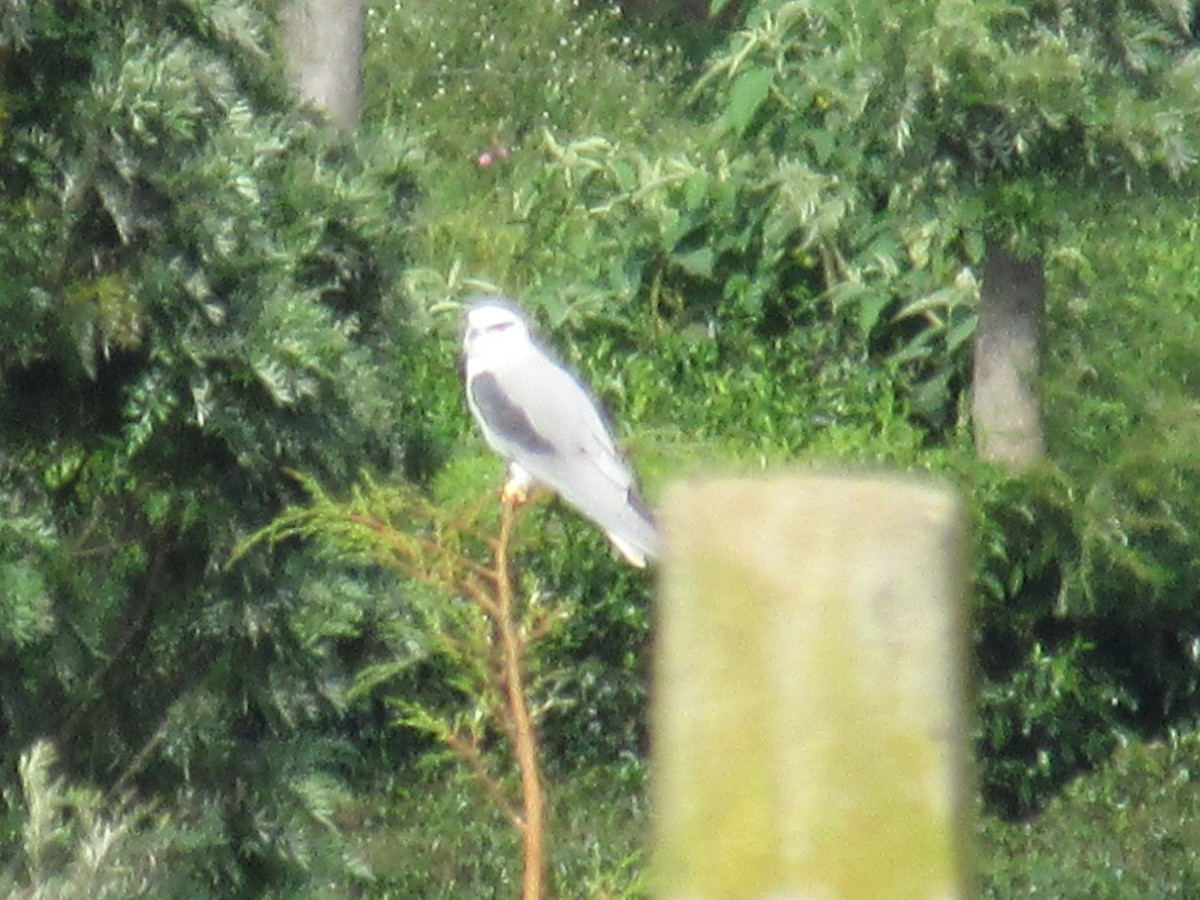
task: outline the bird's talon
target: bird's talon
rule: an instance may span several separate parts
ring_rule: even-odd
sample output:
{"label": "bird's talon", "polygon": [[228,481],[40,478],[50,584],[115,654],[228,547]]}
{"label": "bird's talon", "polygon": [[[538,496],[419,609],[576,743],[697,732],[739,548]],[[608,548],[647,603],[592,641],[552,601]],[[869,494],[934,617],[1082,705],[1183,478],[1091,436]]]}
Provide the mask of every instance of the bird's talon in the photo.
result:
{"label": "bird's talon", "polygon": [[514,479],[507,482],[502,489],[501,494],[501,498],[502,502],[516,508],[521,506],[528,502],[530,495],[530,488]]}

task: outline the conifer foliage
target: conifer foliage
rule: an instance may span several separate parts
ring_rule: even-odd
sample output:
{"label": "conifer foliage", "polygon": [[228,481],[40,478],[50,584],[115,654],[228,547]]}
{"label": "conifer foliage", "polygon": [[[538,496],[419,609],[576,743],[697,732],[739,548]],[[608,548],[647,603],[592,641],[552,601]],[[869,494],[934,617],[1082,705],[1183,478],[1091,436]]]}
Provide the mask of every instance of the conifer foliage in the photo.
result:
{"label": "conifer foliage", "polygon": [[280,85],[269,6],[230,0],[100,3],[83,0],[13,0],[0,14],[0,430],[0,754],[12,815],[22,815],[16,760],[42,739],[52,741],[70,778],[171,801],[159,822],[164,841],[186,834],[174,872],[197,891],[286,883],[296,868],[345,867],[340,852],[319,853],[335,789],[328,773],[340,747],[322,726],[338,707],[338,657],[320,623],[299,616],[299,598],[323,590],[319,564],[285,554],[226,568],[233,544],[280,509],[294,488],[283,469],[296,466],[334,486],[362,468],[404,464],[406,435],[395,399],[403,396],[404,332],[392,279],[401,260],[406,148],[380,147],[383,166],[350,148],[327,126],[298,113]]}

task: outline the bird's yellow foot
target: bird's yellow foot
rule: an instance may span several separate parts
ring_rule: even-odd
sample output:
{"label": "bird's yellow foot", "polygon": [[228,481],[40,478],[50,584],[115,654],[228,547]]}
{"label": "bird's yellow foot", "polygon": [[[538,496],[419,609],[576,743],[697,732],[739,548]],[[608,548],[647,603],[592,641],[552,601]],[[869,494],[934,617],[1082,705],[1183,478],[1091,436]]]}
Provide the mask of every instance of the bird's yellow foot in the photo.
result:
{"label": "bird's yellow foot", "polygon": [[536,488],[536,483],[530,475],[518,466],[510,465],[508,477],[501,491],[501,501],[516,508],[522,506],[530,500]]}
{"label": "bird's yellow foot", "polygon": [[529,500],[531,493],[531,487],[527,484],[520,482],[516,479],[510,479],[503,487],[501,493],[501,498],[502,502],[516,507],[524,505]]}

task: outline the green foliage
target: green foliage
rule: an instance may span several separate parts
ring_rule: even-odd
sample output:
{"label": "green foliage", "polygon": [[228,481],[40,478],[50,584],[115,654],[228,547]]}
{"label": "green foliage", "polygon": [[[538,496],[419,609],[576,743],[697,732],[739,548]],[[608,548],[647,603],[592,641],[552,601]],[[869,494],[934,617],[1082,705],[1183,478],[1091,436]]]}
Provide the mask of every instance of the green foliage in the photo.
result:
{"label": "green foliage", "polygon": [[[654,419],[654,383],[672,384],[670,419],[703,438],[705,452],[734,434],[742,448],[762,441],[764,459],[795,452],[816,438],[816,422],[855,437],[816,439],[847,456],[946,466],[895,426],[889,403],[931,428],[925,440],[955,442],[977,286],[972,271],[984,229],[997,224],[1041,241],[1057,228],[1055,266],[1095,254],[1138,275],[1113,293],[1090,298],[1099,281],[1084,272],[1049,341],[1058,359],[1047,386],[1060,469],[1019,481],[956,464],[979,508],[979,658],[983,684],[980,739],[986,793],[1000,809],[1027,811],[1078,768],[1101,761],[1122,729],[1153,727],[1187,710],[1195,694],[1194,521],[1191,399],[1142,378],[1116,388],[1095,372],[1146,373],[1162,357],[1179,385],[1195,383],[1187,341],[1194,332],[1194,289],[1184,271],[1190,213],[1135,214],[1183,228],[1183,235],[1155,235],[1125,257],[1119,226],[1108,244],[1074,251],[1062,212],[1098,217],[1078,188],[1183,175],[1196,139],[1189,39],[1166,11],[1121,4],[1109,15],[1061,4],[1039,18],[1015,16],[1005,4],[906,5],[760,4],[726,52],[718,54],[694,95],[721,130],[714,144],[681,125],[670,152],[594,137],[544,140],[551,158],[536,197],[547,200],[552,232],[589,287],[562,287],[543,303],[553,318],[578,327],[596,347],[614,346],[611,394]],[[842,395],[843,416],[806,418],[806,403],[823,377]],[[863,361],[879,362],[876,389],[863,389]],[[858,366],[858,379],[838,376],[838,365]],[[686,342],[695,369],[677,367]],[[1079,311],[1093,312],[1096,327],[1081,327]],[[548,261],[548,283],[568,277]],[[1099,335],[1122,346],[1091,346]]]}
{"label": "green foliage", "polygon": [[[401,781],[380,811],[364,818],[352,829],[354,846],[370,861],[377,878],[372,896],[385,900],[455,898],[517,893],[519,876],[511,830],[499,815],[491,811],[476,782],[440,768]],[[550,828],[555,837],[550,864],[553,896],[565,898],[639,898],[649,896],[645,866],[649,821],[645,764],[632,759],[598,769],[573,767],[554,774],[555,790],[551,796]]]}
{"label": "green foliage", "polygon": [[[1200,527],[1197,517],[1194,387],[1199,374],[1192,347],[1199,336],[1195,307],[1200,285],[1185,248],[1196,238],[1198,225],[1189,200],[1146,199],[1103,226],[1095,225],[1079,236],[1083,253],[1064,254],[1061,276],[1065,302],[1059,320],[1072,326],[1052,349],[1058,379],[1048,384],[1047,405],[1052,416],[1073,405],[1077,424],[1071,435],[1061,435],[1054,451],[1071,473],[1085,473],[1099,457],[1106,461],[1105,469],[1091,477],[1079,499],[1088,513],[1082,533],[1083,554],[1093,562],[1089,572],[1143,605],[1171,614],[1185,613],[1194,605],[1194,555],[1191,548]],[[1079,609],[1105,611],[1092,581],[1083,580]],[[1152,203],[1154,216],[1141,214]]]}
{"label": "green foliage", "polygon": [[570,227],[558,209],[560,194],[544,194],[546,155],[542,138],[546,131],[574,136],[600,133],[611,139],[646,136],[670,103],[670,84],[678,72],[673,45],[657,46],[634,38],[617,5],[540,1],[527,4],[474,2],[449,8],[437,3],[382,4],[371,8],[368,32],[368,123],[386,123],[400,119],[424,136],[428,147],[420,179],[422,227],[407,285],[419,307],[433,308],[448,296],[474,288],[498,286],[526,296],[534,283],[560,289],[573,282],[584,285],[604,248],[589,248],[581,255],[554,230],[560,224]]}
{"label": "green foliage", "polygon": [[[18,767],[21,792],[9,798],[9,811],[19,835],[0,872],[0,890],[15,900],[67,900],[71,898],[145,898],[214,896],[210,882],[230,849],[220,836],[222,812],[219,804],[185,795],[164,803],[137,804],[121,792],[104,792],[69,781],[56,773],[58,758],[50,742],[40,741],[21,756]],[[277,880],[280,893],[262,896],[310,897],[331,896],[323,888],[313,892],[310,881],[335,886],[340,896],[365,882],[365,869],[340,841],[320,838],[320,831],[331,832],[333,806],[344,803],[344,791],[329,780],[311,776],[293,784],[294,800],[290,814],[284,814],[278,798],[271,798],[272,812],[258,824],[277,833],[275,838],[297,857],[291,861],[296,871],[310,873],[288,885],[281,871]],[[249,870],[254,853],[270,849],[270,856],[278,857],[279,847],[267,847],[266,833],[240,844],[244,866]],[[229,890],[246,890],[245,883]],[[282,753],[277,761],[288,765]]]}
{"label": "green foliage", "polygon": [[[372,641],[374,618],[348,608],[347,575],[299,554],[251,558],[235,571],[225,567],[235,542],[275,514],[296,492],[285,467],[302,466],[337,485],[365,466],[426,468],[420,424],[404,401],[405,357],[412,342],[396,286],[406,248],[402,222],[413,147],[394,130],[356,151],[331,129],[294,111],[275,66],[270,6],[220,0],[119,4],[11,3],[4,13],[4,139],[0,149],[0,408],[0,657],[8,674],[0,691],[0,757],[12,773],[18,753],[52,735],[69,781],[121,787],[160,802],[180,831],[172,869],[190,896],[267,892],[303,896],[309,878],[348,886],[360,876],[327,823],[338,798],[337,778],[355,759],[342,729],[355,641]],[[318,628],[304,604],[336,595],[341,618]]]}
{"label": "green foliage", "polygon": [[[510,63],[504,29],[533,29],[524,13],[498,13],[476,34],[442,38],[445,24],[410,29],[402,12],[376,14],[409,57],[423,58],[413,36],[429,34],[449,63],[426,59],[405,98],[439,104],[423,176],[428,229],[409,282],[425,307],[472,285],[496,284],[522,297],[631,431],[631,449],[651,488],[670,475],[722,465],[748,470],[786,460],[883,462],[949,472],[963,484],[977,511],[977,658],[981,692],[978,742],[984,791],[994,807],[1012,814],[1033,810],[1079,768],[1100,764],[1124,731],[1155,728],[1188,710],[1195,694],[1190,560],[1195,558],[1188,400],[1125,374],[1155,371],[1164,358],[1177,384],[1195,383],[1185,348],[1194,315],[1164,310],[1160,297],[1193,298],[1184,276],[1188,235],[1158,235],[1133,254],[1120,229],[1087,246],[1066,220],[1101,221],[1112,212],[1086,203],[1086,191],[1184,177],[1194,155],[1196,90],[1189,36],[1168,6],[1059,4],[1020,11],[1005,3],[915,4],[762,3],[750,8],[745,29],[714,55],[682,113],[661,83],[637,89],[638,66],[592,41],[591,24],[540,70]],[[641,747],[648,618],[642,584],[611,566],[598,536],[553,505],[526,537],[529,569],[579,610],[547,646],[569,676],[567,697],[545,720],[550,744],[568,759],[599,760]],[[1052,298],[1046,392],[1056,466],[1019,480],[969,464],[961,411],[978,286],[974,271],[989,227],[1050,250]],[[577,59],[599,57],[624,94],[628,114],[604,101],[547,103],[556,91],[589,90],[570,78]],[[484,465],[478,455],[454,456],[440,483],[478,484]],[[486,169],[470,164],[476,152],[510,142],[516,153]],[[481,59],[516,73],[474,83]],[[374,114],[384,120],[402,108],[392,93]],[[374,65],[405,58],[381,41]],[[432,425],[451,447],[464,429]],[[478,43],[493,33],[502,49],[492,58]],[[499,84],[511,84],[522,100],[507,106]],[[462,411],[444,405],[433,418],[441,424]],[[1188,214],[1176,208],[1163,218],[1179,224]],[[547,15],[539,27],[558,28],[564,20]],[[1158,261],[1172,244],[1179,262]]]}
{"label": "green foliage", "polygon": [[[1102,761],[1119,733],[1184,713],[1194,693],[1189,577],[1196,532],[1185,499],[1192,482],[1189,401],[1142,382],[1118,389],[1104,373],[1145,372],[1165,352],[1181,385],[1193,382],[1184,348],[1192,314],[1164,312],[1155,297],[1193,297],[1190,288],[1090,271],[1099,258],[1130,273],[1164,272],[1154,255],[1192,240],[1162,236],[1127,260],[1119,228],[1105,245],[1086,246],[1068,219],[1102,222],[1113,210],[1088,203],[1086,190],[1162,184],[1188,173],[1196,137],[1192,40],[1169,6],[1061,4],[1020,11],[1008,4],[869,4],[763,2],[750,7],[744,28],[713,55],[681,111],[661,88],[629,96],[633,115],[616,115],[603,104],[558,109],[508,163],[483,170],[464,165],[473,145],[499,138],[479,132],[462,143],[457,167],[432,160],[430,239],[418,251],[421,297],[493,282],[522,297],[633,434],[631,450],[651,489],[666,476],[725,465],[746,471],[789,459],[878,462],[948,471],[963,484],[977,509],[977,633],[983,785],[994,806],[1014,813],[1033,809],[1075,770]],[[1051,373],[1045,386],[1056,467],[1019,480],[970,465],[962,411],[984,233],[991,228],[1051,252]],[[549,716],[547,735],[570,755],[621,752],[640,745],[647,616],[636,584],[615,580],[597,537],[552,506],[530,551],[553,590],[583,599],[560,638],[578,702]],[[496,98],[460,90],[442,118],[441,141],[498,120]],[[548,64],[547,85],[569,82],[570,70]],[[1091,296],[1110,279],[1129,278],[1122,291]],[[642,102],[658,105],[651,125],[640,114]],[[571,53],[589,54],[586,27]],[[1122,346],[1091,346],[1100,334]]]}
{"label": "green foliage", "polygon": [[558,673],[546,670],[541,643],[569,617],[570,609],[551,594],[524,590],[512,573],[512,537],[519,511],[509,499],[503,500],[498,535],[493,539],[477,523],[482,507],[454,511],[438,507],[411,488],[383,488],[369,481],[346,501],[333,501],[313,482],[305,480],[311,502],[287,510],[243,546],[242,553],[263,540],[274,545],[292,538],[316,538],[323,551],[345,564],[368,560],[402,575],[429,592],[410,591],[407,597],[412,626],[406,630],[414,652],[361,670],[356,689],[365,692],[380,686],[395,687],[417,659],[439,673],[446,697],[436,697],[437,690],[405,691],[390,699],[398,725],[432,736],[447,754],[464,763],[512,825],[522,842],[522,895],[543,897],[546,835],[542,753],[538,734],[542,714],[554,705]]}
{"label": "green foliage", "polygon": [[[782,464],[881,464],[949,473],[972,500],[981,780],[991,808],[1015,815],[1038,809],[1078,769],[1101,765],[1125,736],[1188,722],[1196,714],[1200,628],[1195,612],[1200,500],[1195,458],[1196,226],[1192,185],[1200,79],[1187,3],[746,3],[745,25],[692,74],[675,49],[603,4],[375,4],[368,19],[368,120],[354,146],[292,110],[274,66],[269,6],[222,0],[112,4],[15,0],[0,21],[0,614],[0,755],[9,772],[4,850],[11,891],[37,891],[22,828],[31,814],[13,778],[20,754],[53,735],[66,780],[40,782],[85,848],[107,829],[119,837],[107,859],[172,861],[163,896],[302,896],[367,890],[367,873],[341,835],[355,803],[338,776],[371,786],[433,745],[409,729],[387,731],[399,695],[410,724],[446,737],[472,686],[429,630],[460,627],[430,589],[378,569],[371,554],[320,553],[290,540],[226,566],[231,548],[302,495],[288,470],[304,471],[338,497],[366,470],[411,502],[402,474],[428,488],[439,507],[466,508],[499,482],[500,466],[471,434],[454,369],[458,328],[439,316],[448,298],[482,285],[517,295],[617,415],[650,495],[679,474]],[[518,556],[530,593],[567,609],[541,644],[545,736],[566,780],[643,752],[650,617],[646,578],[621,567],[592,527],[551,501],[524,520]],[[1045,396],[1052,465],[1017,479],[970,462],[963,403],[983,235],[989,230],[1046,253],[1050,283]],[[408,834],[402,872],[376,844],[361,853],[394,896],[431,895],[434,883],[485,893],[516,879],[493,825],[460,826],[478,800],[459,786],[444,795],[421,786],[399,805],[441,822],[442,845]],[[556,865],[562,889],[638,895],[638,826],[624,827],[625,781],[616,800],[592,782],[555,813],[581,822]],[[617,840],[589,844],[590,813],[615,809]],[[77,879],[79,859],[58,848],[37,877]],[[154,804],[129,808],[76,784],[134,789]],[[1026,881],[1069,897],[1069,882],[1044,867]],[[1128,883],[1109,873],[1084,884],[1115,895]],[[997,870],[989,888],[999,895],[1020,879]],[[414,297],[415,329],[399,302]]]}
{"label": "green foliage", "polygon": [[983,795],[995,808],[1010,815],[1027,812],[1077,770],[1103,759],[1112,748],[1115,728],[1137,707],[1131,687],[1105,661],[1098,649],[1096,622],[1070,618],[1064,607],[1080,562],[1077,518],[1069,498],[1066,479],[1035,475],[1021,479],[975,472],[977,562],[975,578],[976,662],[980,687],[977,747],[981,758]]}
{"label": "green foliage", "polygon": [[49,742],[39,742],[21,757],[18,768],[23,812],[19,857],[9,859],[0,876],[0,891],[13,900],[69,900],[73,898],[136,898],[161,896],[169,880],[167,857],[177,836],[163,817],[128,803],[107,803],[98,791],[70,785],[52,773],[57,757]]}
{"label": "green foliage", "polygon": [[1194,568],[1200,535],[1195,454],[1194,398],[1197,281],[1186,250],[1195,236],[1196,220],[1189,201],[1156,200],[1152,218],[1136,200],[1105,222],[1097,220],[1075,233],[1050,266],[1052,305],[1044,390],[1053,466],[1021,478],[971,470],[967,473],[977,505],[977,659],[981,677],[980,744],[985,795],[1010,814],[1029,811],[1079,768],[1100,764],[1123,734],[1156,730],[1195,717],[1200,673]]}
{"label": "green foliage", "polygon": [[46,637],[54,625],[53,600],[44,571],[46,558],[56,549],[57,536],[49,509],[24,504],[18,492],[4,492],[0,496],[4,511],[0,524],[0,583],[6,587],[0,598],[0,634],[17,648],[25,648]]}
{"label": "green foliage", "polygon": [[670,61],[677,51],[670,43],[660,47],[634,38],[620,4],[554,0],[500,4],[470,0],[451,9],[442,4],[422,0],[412,3],[375,2],[368,10],[368,119],[399,117],[429,132],[431,148],[437,153],[464,154],[459,161],[472,162],[478,152],[497,148],[497,141],[517,145],[523,136],[544,127],[580,132],[627,122],[653,94],[653,84],[667,85],[675,72]]}
{"label": "green foliage", "polygon": [[1072,900],[1096,897],[1191,897],[1200,889],[1196,825],[1200,802],[1194,773],[1200,754],[1196,736],[1173,735],[1159,743],[1122,745],[1102,767],[1070,784],[1037,820],[1017,823],[986,820],[980,834],[983,897],[999,900],[1051,896]]}
{"label": "green foliage", "polygon": [[[492,724],[487,713],[498,700],[489,660],[491,625],[474,592],[483,589],[492,546],[483,529],[494,522],[493,509],[476,498],[471,506],[451,510],[437,505],[409,485],[381,485],[369,479],[354,488],[347,500],[334,499],[309,478],[299,479],[310,498],[306,504],[288,508],[238,549],[241,556],[263,541],[276,548],[296,539],[310,540],[313,552],[343,566],[380,566],[404,577],[414,584],[390,599],[377,597],[367,602],[385,613],[380,625],[393,653],[360,668],[348,699],[370,693],[380,686],[392,686],[420,667],[423,676],[438,672],[449,691],[432,689],[420,698],[391,700],[400,713],[398,722],[441,739],[461,733],[481,743]],[[536,595],[525,612],[544,629],[563,617],[544,608]],[[343,626],[349,634],[357,634],[362,626],[355,620]],[[343,616],[360,607],[337,602]],[[435,705],[448,700],[444,715]],[[389,593],[388,583],[382,580],[377,586]],[[316,627],[328,628],[328,616]]]}
{"label": "green foliage", "polygon": [[[1182,176],[1196,159],[1200,136],[1190,25],[1170,5],[1062,3],[1024,10],[1006,2],[887,4],[766,0],[750,7],[744,28],[717,54],[692,91],[697,108],[715,123],[718,146],[729,155],[734,194],[740,182],[758,188],[735,204],[747,217],[743,233],[761,235],[763,243],[716,280],[728,292],[738,281],[729,272],[785,275],[795,254],[820,261],[810,276],[764,283],[750,298],[763,312],[809,309],[815,299],[827,299],[870,336],[875,350],[903,368],[915,411],[939,427],[952,421],[965,370],[966,340],[973,330],[976,287],[966,268],[978,262],[985,229],[1041,247],[1075,209],[1080,188],[1119,189],[1132,181]],[[700,245],[720,248],[733,231],[720,221],[700,233]]]}
{"label": "green foliage", "polygon": [[744,28],[718,56],[699,85],[719,84],[715,98],[726,130],[770,146],[777,155],[793,154],[829,174],[854,173],[845,190],[894,203],[952,187],[958,176],[1019,186],[1019,177],[1056,168],[1061,181],[1070,181],[1070,170],[1116,182],[1156,166],[1177,177],[1196,160],[1195,61],[1190,53],[1191,26],[1171,4],[1069,2],[1024,9],[1006,2],[878,4],[765,0],[752,6]]}

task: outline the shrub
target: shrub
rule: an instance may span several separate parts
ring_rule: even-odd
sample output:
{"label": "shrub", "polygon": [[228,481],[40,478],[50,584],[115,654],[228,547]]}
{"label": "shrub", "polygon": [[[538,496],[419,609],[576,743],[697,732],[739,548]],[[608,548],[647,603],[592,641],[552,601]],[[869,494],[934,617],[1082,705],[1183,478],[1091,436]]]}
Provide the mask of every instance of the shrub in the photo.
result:
{"label": "shrub", "polygon": [[[332,130],[295,112],[273,65],[272,25],[264,7],[230,0],[104,4],[68,1],[8,3],[3,19],[3,142],[0,147],[0,416],[0,578],[0,653],[8,676],[0,690],[0,757],[12,773],[18,753],[52,736],[70,782],[116,785],[162,801],[188,838],[174,848],[194,891],[218,894],[302,883],[307,873],[352,881],[357,877],[325,823],[354,752],[341,735],[352,646],[343,631],[353,615],[358,640],[371,640],[372,615],[355,608],[363,583],[295,553],[270,566],[263,555],[232,571],[225,566],[237,539],[267,521],[296,491],[286,468],[305,468],[339,485],[364,467],[421,468],[421,422],[403,398],[411,340],[396,284],[406,245],[402,223],[412,146],[400,133],[381,134],[359,153]],[[336,595],[338,616],[318,621],[306,604]]]}

